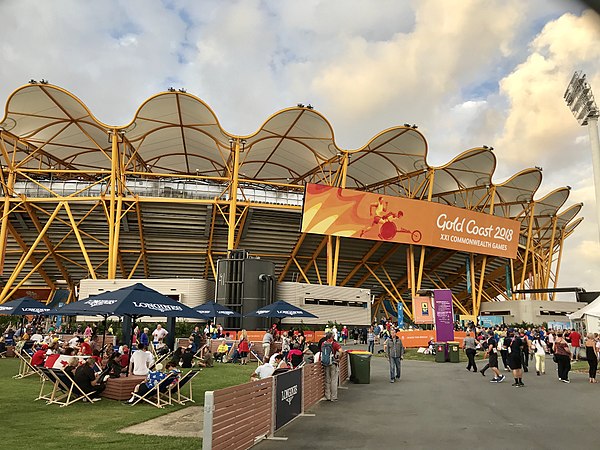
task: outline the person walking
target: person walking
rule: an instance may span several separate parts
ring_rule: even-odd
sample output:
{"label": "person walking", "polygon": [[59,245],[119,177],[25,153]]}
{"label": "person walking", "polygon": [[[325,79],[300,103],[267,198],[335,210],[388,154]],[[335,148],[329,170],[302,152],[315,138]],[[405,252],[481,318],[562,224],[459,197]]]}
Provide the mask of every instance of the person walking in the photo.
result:
{"label": "person walking", "polygon": [[325,336],[325,340],[321,345],[320,351],[321,353],[320,357],[321,363],[324,369],[325,379],[325,389],[324,395],[327,401],[337,402],[338,381],[339,375],[338,362],[340,357],[343,352],[339,343],[334,340],[334,336],[332,332],[328,332]]}
{"label": "person walking", "polygon": [[540,334],[535,335],[534,339],[531,344],[531,348],[534,353],[535,357],[535,361],[536,373],[538,377],[542,374],[545,374],[545,360],[547,348],[546,343],[542,340]]}
{"label": "person walking", "polygon": [[586,357],[589,367],[589,383],[597,383],[596,376],[597,368],[598,364],[598,360],[596,352],[596,341],[592,333],[588,333],[585,342]]}
{"label": "person walking", "polygon": [[468,359],[468,364],[466,369],[469,371],[473,368],[473,372],[477,372],[477,368],[475,360],[476,350],[476,342],[469,331],[467,331],[466,336],[463,342],[463,348],[465,352]]}
{"label": "person walking", "polygon": [[564,338],[562,332],[558,332],[554,345],[554,352],[555,356],[554,359],[558,366],[558,379],[565,383],[570,383],[569,376],[569,372],[571,368],[571,354],[567,342]]}
{"label": "person walking", "polygon": [[387,340],[384,345],[384,350],[388,358],[390,366],[390,382],[394,383],[396,379],[399,380],[401,375],[401,360],[404,353],[404,349],[402,341],[397,335],[396,330],[393,330],[390,337]]}
{"label": "person walking", "polygon": [[488,335],[488,339],[485,344],[486,346],[486,351],[484,357],[489,357],[489,363],[479,372],[485,377],[485,372],[489,367],[496,376],[489,382],[499,383],[505,380],[505,376],[501,374],[498,368],[498,352],[497,343],[493,331],[489,331]]}

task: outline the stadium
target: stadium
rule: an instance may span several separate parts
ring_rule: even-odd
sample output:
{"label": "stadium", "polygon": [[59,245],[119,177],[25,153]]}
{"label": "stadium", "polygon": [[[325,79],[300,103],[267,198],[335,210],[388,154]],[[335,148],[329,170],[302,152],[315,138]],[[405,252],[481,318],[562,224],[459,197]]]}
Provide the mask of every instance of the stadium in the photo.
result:
{"label": "stadium", "polygon": [[[223,129],[211,108],[196,96],[173,89],[155,95],[143,102],[127,125],[107,125],[98,120],[80,99],[63,88],[34,80],[10,94],[0,126],[0,144],[4,201],[0,234],[2,286],[0,303],[35,291],[45,302],[76,300],[81,280],[148,279],[202,279],[214,282],[218,276],[217,261],[242,248],[250,257],[273,262],[276,281],[367,289],[373,297],[371,312],[373,317],[402,308],[407,319],[413,319],[412,299],[423,291],[451,288],[455,313],[478,316],[483,302],[520,299],[513,290],[557,288],[564,242],[580,223],[581,203],[566,207],[570,187],[559,187],[539,199],[536,194],[542,180],[541,168],[525,168],[499,184],[492,180],[497,165],[493,148],[485,146],[466,150],[437,168],[427,163],[428,147],[426,138],[415,125],[405,124],[382,131],[358,149],[342,149],[337,145],[330,121],[309,105],[299,105],[276,112],[254,133],[243,137]],[[427,245],[414,238],[412,242],[391,242],[381,233],[373,239],[330,233],[303,232],[303,210],[307,185],[318,185],[452,207],[518,222],[515,257]],[[552,294],[531,294],[535,300],[553,300]]]}

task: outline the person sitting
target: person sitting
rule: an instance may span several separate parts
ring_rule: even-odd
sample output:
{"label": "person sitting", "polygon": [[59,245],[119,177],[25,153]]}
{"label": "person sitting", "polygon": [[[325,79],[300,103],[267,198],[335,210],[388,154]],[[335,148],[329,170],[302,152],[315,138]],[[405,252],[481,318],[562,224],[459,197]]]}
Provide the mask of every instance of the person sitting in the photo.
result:
{"label": "person sitting", "polygon": [[280,352],[275,355],[273,367],[274,366],[276,370],[281,369],[290,369],[290,367],[287,363]]}
{"label": "person sitting", "polygon": [[32,356],[31,361],[31,365],[35,367],[43,366],[46,358],[46,353],[48,349],[48,345],[46,344],[42,344],[38,349]]}
{"label": "person sitting", "polygon": [[217,349],[217,351],[214,355],[215,360],[221,362],[223,362],[223,357],[226,356],[229,351],[229,347],[226,342],[225,339],[221,339],[220,343]]}
{"label": "person sitting", "polygon": [[210,349],[211,348],[206,347],[203,356],[201,356],[198,362],[199,367],[212,368],[214,365],[214,357]]}
{"label": "person sitting", "polygon": [[121,363],[121,355],[117,352],[111,353],[111,355],[107,363],[106,368],[108,369],[107,373],[110,378],[119,378],[121,373],[127,370],[127,366],[123,367]]}
{"label": "person sitting", "polygon": [[135,387],[129,400],[125,404],[133,404],[135,401],[135,396],[132,394],[136,394],[139,396],[143,396],[147,393],[168,376],[173,376],[173,383],[176,383],[180,373],[172,362],[168,362],[166,365],[166,371],[162,372],[163,366],[159,363],[155,365],[155,371],[149,371],[145,380],[137,385]]}
{"label": "person sitting", "polygon": [[257,367],[257,368],[251,376],[251,381],[254,381],[272,376],[275,370],[275,367],[268,362],[267,362]]}
{"label": "person sitting", "polygon": [[181,358],[183,354],[184,348],[182,347],[178,347],[174,352],[171,358],[171,363],[172,361],[175,365],[179,365],[181,361]]}
{"label": "person sitting", "polygon": [[96,376],[93,367],[95,363],[95,359],[90,357],[81,365],[75,370],[74,380],[81,390],[89,396],[94,401],[102,400],[99,397],[106,387],[100,378]]}
{"label": "person sitting", "polygon": [[4,357],[4,355],[7,351],[7,347],[5,342],[5,338],[3,336],[1,337],[0,338],[0,357]]}
{"label": "person sitting", "polygon": [[191,345],[189,345],[184,351],[181,357],[181,360],[180,364],[182,368],[192,368],[193,364],[193,360],[194,354],[192,351]]}
{"label": "person sitting", "polygon": [[234,343],[231,348],[229,352],[225,357],[224,355],[224,360],[226,357],[226,362],[235,364],[239,361],[241,360],[241,356],[238,350],[237,346],[238,345]]}
{"label": "person sitting", "polygon": [[130,359],[130,364],[133,368],[132,371],[133,375],[147,375],[149,371],[149,367],[151,367],[154,362],[154,359],[151,353],[147,350],[147,346],[140,344],[138,346],[138,350],[134,352]]}
{"label": "person sitting", "polygon": [[74,373],[77,368],[79,365],[79,359],[75,357],[71,357],[68,361],[66,365],[64,366],[63,370],[68,373],[71,377],[74,377]]}
{"label": "person sitting", "polygon": [[85,338],[80,344],[79,354],[83,356],[92,356],[92,348],[90,344],[89,338]]}
{"label": "person sitting", "polygon": [[290,363],[292,368],[296,368],[303,360],[303,354],[301,350],[300,351],[299,346],[296,342],[290,351],[288,355],[288,360]]}
{"label": "person sitting", "polygon": [[130,353],[129,348],[127,345],[123,345],[121,349],[120,357],[120,361],[119,359],[120,364],[123,368],[127,368],[129,364],[130,357]]}

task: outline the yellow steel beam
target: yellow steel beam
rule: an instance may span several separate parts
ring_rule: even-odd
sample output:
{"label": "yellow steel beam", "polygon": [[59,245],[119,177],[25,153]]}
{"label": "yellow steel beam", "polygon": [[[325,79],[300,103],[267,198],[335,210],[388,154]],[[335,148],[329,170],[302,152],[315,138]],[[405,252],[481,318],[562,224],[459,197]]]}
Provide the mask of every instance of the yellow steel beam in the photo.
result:
{"label": "yellow steel beam", "polygon": [[83,255],[87,265],[88,271],[92,279],[97,279],[95,271],[90,259],[84,243],[81,236],[79,232],[79,228],[75,220],[69,205],[68,202],[64,202],[63,206],[68,216],[74,233],[78,242]]}
{"label": "yellow steel beam", "polygon": [[360,262],[356,264],[350,272],[340,284],[340,286],[345,286],[362,266],[367,262],[376,251],[380,248],[384,241],[376,241],[375,243],[363,257]]}
{"label": "yellow steel beam", "polygon": [[[13,237],[21,249],[24,255],[28,252],[29,248],[18,232],[10,222],[9,222],[7,226],[9,232]],[[56,289],[54,281],[50,278],[45,270],[41,266],[38,270],[38,272],[51,289]],[[30,262],[35,266],[39,263],[37,259],[33,254],[30,258]]]}
{"label": "yellow steel beam", "polygon": [[293,258],[293,262],[294,262],[303,278],[307,284],[311,284],[310,280],[309,280],[304,271],[298,262],[295,258]]}
{"label": "yellow steel beam", "polygon": [[[68,271],[62,263],[58,257],[56,253],[56,247],[52,243],[45,233],[46,232],[42,233],[43,228],[34,208],[31,207],[35,205],[24,204],[24,206],[26,211],[38,233],[42,234],[42,238],[47,248],[48,252],[52,254],[52,257],[55,263],[61,274],[69,286],[73,286],[73,282]],[[60,202],[57,208],[61,207]],[[46,212],[45,210],[42,211]]]}
{"label": "yellow steel beam", "polygon": [[240,140],[237,138],[234,142],[233,155],[233,168],[230,189],[229,207],[228,230],[228,250],[232,250],[235,249],[235,231],[236,225],[237,203],[237,194],[239,179],[239,170],[240,148]]}
{"label": "yellow steel beam", "polygon": [[140,243],[140,251],[143,258],[144,266],[144,274],[145,278],[149,278],[150,274],[149,271],[149,267],[145,242],[142,219],[141,210],[141,204],[138,202],[136,202],[136,213]]}
{"label": "yellow steel beam", "polygon": [[304,240],[307,234],[305,233],[301,233],[290,255],[290,256],[282,270],[278,279],[279,282],[282,282],[285,278],[290,267],[293,262],[293,260],[296,256],[301,247]]}
{"label": "yellow steel beam", "polygon": [[62,205],[58,204],[50,217],[44,226],[31,246],[29,250],[23,258],[15,268],[7,281],[0,295],[0,303],[4,303],[7,299],[6,295],[19,275],[25,265],[29,259],[33,254],[37,245],[41,242],[50,226],[58,214],[60,210]]}

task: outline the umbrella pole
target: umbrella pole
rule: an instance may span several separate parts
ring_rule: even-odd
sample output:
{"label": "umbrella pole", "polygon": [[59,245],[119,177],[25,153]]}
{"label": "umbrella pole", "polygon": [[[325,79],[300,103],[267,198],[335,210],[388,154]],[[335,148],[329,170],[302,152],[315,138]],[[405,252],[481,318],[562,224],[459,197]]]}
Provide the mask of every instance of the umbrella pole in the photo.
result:
{"label": "umbrella pole", "polygon": [[130,316],[132,321],[131,326],[130,338],[129,343],[129,359],[127,371],[127,376],[129,375],[130,371],[131,363],[131,359],[133,351],[133,334],[135,322],[137,318],[137,316],[133,315],[131,316]]}
{"label": "umbrella pole", "polygon": [[108,317],[109,316],[105,315],[104,317],[103,326],[104,328],[101,351],[100,356],[102,357],[104,354],[104,349],[106,337],[107,316]]}

